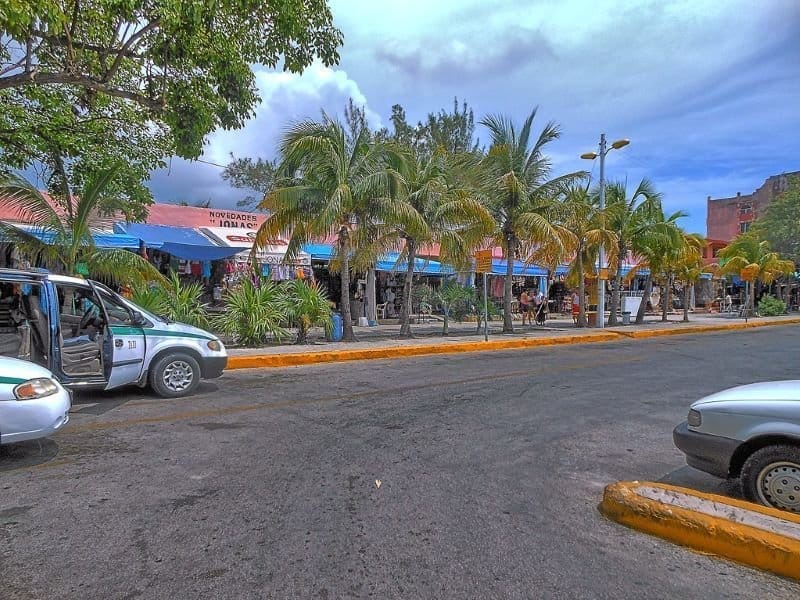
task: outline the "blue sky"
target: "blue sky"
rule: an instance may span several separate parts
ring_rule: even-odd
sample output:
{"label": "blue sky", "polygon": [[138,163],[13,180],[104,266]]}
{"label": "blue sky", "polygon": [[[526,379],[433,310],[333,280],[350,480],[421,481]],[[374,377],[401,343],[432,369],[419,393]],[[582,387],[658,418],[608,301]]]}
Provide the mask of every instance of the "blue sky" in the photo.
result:
{"label": "blue sky", "polygon": [[[690,214],[682,223],[690,231],[705,233],[706,196],[721,197],[753,192],[769,176],[800,168],[800,0],[585,1],[581,0],[417,0],[389,1],[332,0],[334,20],[346,36],[339,65],[331,69],[315,64],[300,76],[255,68],[263,102],[243,130],[214,132],[207,141],[203,160],[225,165],[231,155],[274,158],[281,131],[293,120],[319,116],[321,110],[340,116],[349,97],[366,107],[372,126],[386,125],[392,104],[401,103],[413,123],[442,108],[451,109],[454,96],[467,101],[478,119],[489,113],[501,113],[521,122],[537,105],[539,129],[550,119],[561,123],[563,136],[548,147],[556,174],[587,168],[598,178],[600,165],[578,159],[581,153],[596,149],[601,131],[610,139],[630,138],[629,147],[609,153],[606,163],[607,178],[626,180],[632,189],[642,177],[649,177],[663,194],[667,212],[682,210]],[[212,201],[212,206],[231,207],[248,193],[230,188],[220,177],[221,169],[210,164],[173,159],[168,168],[154,173],[150,184],[157,201]],[[484,142],[488,135],[478,127],[477,136]]]}

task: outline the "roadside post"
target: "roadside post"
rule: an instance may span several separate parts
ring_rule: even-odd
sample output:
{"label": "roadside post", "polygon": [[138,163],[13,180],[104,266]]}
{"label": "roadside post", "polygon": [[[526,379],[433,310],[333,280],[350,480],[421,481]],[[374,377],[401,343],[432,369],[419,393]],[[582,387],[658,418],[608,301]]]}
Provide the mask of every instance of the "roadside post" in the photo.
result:
{"label": "roadside post", "polygon": [[740,277],[745,283],[745,302],[743,310],[743,315],[747,324],[748,320],[749,312],[752,309],[755,313],[755,307],[750,307],[751,291],[751,287],[755,279],[759,269],[757,264],[750,264],[740,270]]}
{"label": "roadside post", "polygon": [[492,249],[488,249],[477,251],[475,255],[476,263],[476,270],[483,274],[483,290],[484,312],[484,337],[485,341],[488,341],[488,300],[487,275],[492,269]]}

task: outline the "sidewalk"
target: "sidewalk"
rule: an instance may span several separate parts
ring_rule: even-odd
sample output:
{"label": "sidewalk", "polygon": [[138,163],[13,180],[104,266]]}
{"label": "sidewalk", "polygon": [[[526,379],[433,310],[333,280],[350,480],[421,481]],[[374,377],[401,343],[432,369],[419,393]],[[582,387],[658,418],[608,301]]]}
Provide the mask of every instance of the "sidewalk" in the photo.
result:
{"label": "sidewalk", "polygon": [[744,319],[717,314],[691,314],[689,323],[681,323],[682,313],[668,315],[668,322],[662,322],[659,315],[647,315],[644,324],[609,327],[604,329],[575,327],[570,316],[557,315],[543,327],[522,325],[520,321],[514,321],[514,334],[502,334],[502,321],[490,321],[488,341],[484,341],[483,329],[478,333],[476,323],[449,323],[449,336],[441,336],[443,322],[436,320],[412,325],[413,338],[399,338],[399,324],[388,322],[372,327],[353,327],[358,341],[349,343],[326,341],[322,329],[313,329],[309,335],[309,343],[305,345],[284,344],[255,348],[229,348],[228,369],[287,366],[328,362],[375,359],[438,354],[536,347],[546,345],[603,342],[625,339],[719,331],[776,325],[800,324],[800,315],[790,315]]}

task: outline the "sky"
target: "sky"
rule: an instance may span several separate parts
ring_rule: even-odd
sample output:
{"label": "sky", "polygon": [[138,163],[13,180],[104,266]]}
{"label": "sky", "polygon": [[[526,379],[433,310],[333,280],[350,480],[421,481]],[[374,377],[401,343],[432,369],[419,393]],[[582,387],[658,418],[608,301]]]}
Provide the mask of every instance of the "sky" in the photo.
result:
{"label": "sky", "polygon": [[[684,211],[689,215],[680,222],[688,231],[705,234],[706,199],[752,193],[769,176],[800,169],[800,0],[643,0],[410,0],[397,1],[330,0],[335,23],[345,35],[339,64],[331,69],[315,63],[299,76],[254,66],[262,100],[252,120],[240,131],[216,131],[208,137],[201,162],[172,158],[168,167],[153,173],[150,185],[157,202],[211,202],[212,206],[232,208],[250,192],[229,187],[221,177],[222,168],[232,156],[274,158],[281,133],[295,120],[319,117],[322,111],[341,117],[349,97],[366,109],[371,127],[387,126],[392,104],[402,104],[411,123],[424,119],[428,113],[452,109],[454,97],[467,101],[477,121],[489,114],[503,114],[519,124],[538,106],[533,130],[540,131],[550,119],[562,125],[562,136],[547,147],[555,175],[586,169],[599,179],[599,161],[580,160],[580,153],[596,150],[601,132],[611,141],[628,137],[631,145],[608,153],[605,163],[606,179],[625,181],[632,190],[646,176],[663,195],[666,212]],[[485,145],[489,136],[479,125],[475,134]]]}

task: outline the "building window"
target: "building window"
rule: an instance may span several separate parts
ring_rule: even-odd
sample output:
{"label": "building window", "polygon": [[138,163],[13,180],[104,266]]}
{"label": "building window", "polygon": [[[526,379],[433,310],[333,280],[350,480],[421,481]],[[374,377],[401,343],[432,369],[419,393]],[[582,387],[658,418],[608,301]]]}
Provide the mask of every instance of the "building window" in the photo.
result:
{"label": "building window", "polygon": [[742,215],[748,215],[752,213],[752,205],[750,204],[743,204],[739,205],[739,214]]}
{"label": "building window", "polygon": [[740,233],[745,233],[749,230],[751,223],[752,222],[741,222],[740,225]]}

